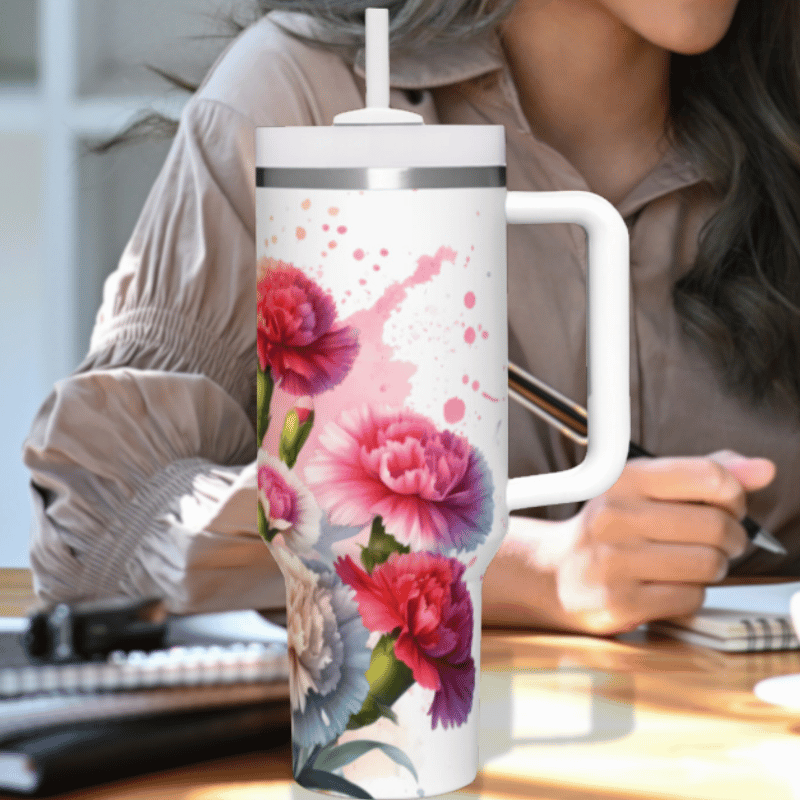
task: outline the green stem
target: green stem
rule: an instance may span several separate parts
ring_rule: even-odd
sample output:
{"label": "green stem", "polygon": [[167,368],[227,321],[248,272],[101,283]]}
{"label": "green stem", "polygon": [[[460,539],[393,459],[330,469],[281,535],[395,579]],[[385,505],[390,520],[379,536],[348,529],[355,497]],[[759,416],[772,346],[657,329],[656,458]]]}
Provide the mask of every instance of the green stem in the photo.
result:
{"label": "green stem", "polygon": [[264,436],[268,429],[270,420],[269,411],[274,384],[269,369],[262,371],[258,365],[257,372],[257,440],[258,447],[261,447]]}

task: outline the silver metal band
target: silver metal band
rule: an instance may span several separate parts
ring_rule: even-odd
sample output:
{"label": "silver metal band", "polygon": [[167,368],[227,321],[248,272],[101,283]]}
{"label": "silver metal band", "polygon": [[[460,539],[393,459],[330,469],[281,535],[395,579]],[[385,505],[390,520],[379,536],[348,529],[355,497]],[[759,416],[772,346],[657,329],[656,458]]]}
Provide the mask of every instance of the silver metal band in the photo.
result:
{"label": "silver metal band", "polygon": [[361,168],[282,168],[256,167],[256,186],[260,188],[355,189],[380,190],[447,188],[481,188],[506,187],[506,166],[477,166],[471,167]]}

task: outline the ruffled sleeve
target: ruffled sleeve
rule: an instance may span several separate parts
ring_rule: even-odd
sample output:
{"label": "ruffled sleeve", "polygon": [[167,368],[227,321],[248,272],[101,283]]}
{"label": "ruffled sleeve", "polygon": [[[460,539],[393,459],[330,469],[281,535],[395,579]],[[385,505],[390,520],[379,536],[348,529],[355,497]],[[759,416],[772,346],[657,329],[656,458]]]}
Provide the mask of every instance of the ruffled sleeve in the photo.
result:
{"label": "ruffled sleeve", "polygon": [[[31,559],[37,593],[47,601],[90,599],[114,595],[161,596],[173,612],[282,607],[285,602],[283,578],[256,529],[255,365],[254,123],[223,102],[198,96],[186,107],[175,141],[117,270],[108,278],[87,358],[72,376],[58,383],[39,411],[24,447],[24,461],[30,470],[34,513]],[[277,87],[286,96],[291,87]]]}

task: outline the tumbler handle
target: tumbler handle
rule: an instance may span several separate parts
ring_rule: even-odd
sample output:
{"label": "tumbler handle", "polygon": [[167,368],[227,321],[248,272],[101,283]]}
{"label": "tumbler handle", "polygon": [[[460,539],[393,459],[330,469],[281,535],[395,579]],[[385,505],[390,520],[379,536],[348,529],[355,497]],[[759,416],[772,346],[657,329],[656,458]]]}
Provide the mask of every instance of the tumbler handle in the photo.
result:
{"label": "tumbler handle", "polygon": [[579,465],[569,469],[546,474],[509,479],[507,487],[507,507],[511,510],[586,500],[601,494],[611,487],[619,477],[626,462],[630,436],[629,358],[629,239],[626,225],[617,211],[608,201],[593,193],[577,191],[543,192],[515,192],[506,193],[506,219],[509,224],[575,223],[585,228],[588,240],[587,299],[587,404],[588,438],[586,457]]}

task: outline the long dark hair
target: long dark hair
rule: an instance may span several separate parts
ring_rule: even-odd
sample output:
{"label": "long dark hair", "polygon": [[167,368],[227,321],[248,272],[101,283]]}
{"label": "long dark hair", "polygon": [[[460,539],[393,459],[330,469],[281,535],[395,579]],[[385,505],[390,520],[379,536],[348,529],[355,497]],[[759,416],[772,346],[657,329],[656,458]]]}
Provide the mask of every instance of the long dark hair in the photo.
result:
{"label": "long dark hair", "polygon": [[671,116],[674,138],[710,180],[721,205],[701,232],[698,257],[692,269],[674,285],[673,300],[686,332],[710,355],[731,391],[755,404],[782,398],[800,412],[800,3],[796,0],[741,0],[725,38],[709,52],[694,56],[673,56],[671,71]]}
{"label": "long dark hair", "polygon": [[[729,30],[722,41],[709,52],[691,56],[673,55],[671,65],[670,136],[709,179],[721,205],[700,234],[698,257],[692,269],[674,285],[673,300],[686,333],[718,368],[729,391],[757,405],[775,399],[788,401],[800,416],[800,2],[796,0],[740,0]],[[427,42],[461,40],[500,22],[517,0],[262,0],[257,3],[261,15],[274,10],[298,11],[312,14],[324,33],[316,43],[350,58],[363,42],[363,14],[370,5],[390,9],[390,38],[394,49],[408,50]],[[152,114],[107,144],[153,130]]]}

